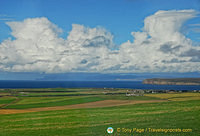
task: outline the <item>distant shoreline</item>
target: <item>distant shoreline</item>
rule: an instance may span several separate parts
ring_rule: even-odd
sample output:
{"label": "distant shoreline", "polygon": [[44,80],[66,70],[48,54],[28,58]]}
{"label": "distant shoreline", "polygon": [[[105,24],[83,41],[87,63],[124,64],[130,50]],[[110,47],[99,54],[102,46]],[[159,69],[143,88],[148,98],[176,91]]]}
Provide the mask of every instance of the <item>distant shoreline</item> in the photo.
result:
{"label": "distant shoreline", "polygon": [[173,78],[169,79],[171,78],[167,79],[168,78],[164,79],[166,78],[153,78],[151,79],[147,79],[143,80],[142,84],[143,83],[144,84],[148,84],[163,85],[200,85],[200,78]]}

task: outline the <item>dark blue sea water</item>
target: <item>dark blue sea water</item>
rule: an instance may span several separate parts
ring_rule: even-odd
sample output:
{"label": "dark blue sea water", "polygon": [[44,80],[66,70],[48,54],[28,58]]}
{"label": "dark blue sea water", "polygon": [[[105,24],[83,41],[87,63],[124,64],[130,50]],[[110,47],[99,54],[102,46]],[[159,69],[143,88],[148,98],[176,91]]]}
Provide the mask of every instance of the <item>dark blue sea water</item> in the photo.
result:
{"label": "dark blue sea water", "polygon": [[140,81],[0,81],[0,88],[121,88],[140,89],[148,89],[167,90],[200,90],[200,86],[194,85],[152,85],[142,84],[142,82]]}

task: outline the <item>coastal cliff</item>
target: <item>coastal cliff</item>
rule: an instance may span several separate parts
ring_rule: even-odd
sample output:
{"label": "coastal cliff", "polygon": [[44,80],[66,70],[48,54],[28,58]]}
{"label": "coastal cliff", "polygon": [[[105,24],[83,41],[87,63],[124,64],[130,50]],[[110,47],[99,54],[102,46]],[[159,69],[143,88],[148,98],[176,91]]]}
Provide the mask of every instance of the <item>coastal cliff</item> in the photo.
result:
{"label": "coastal cliff", "polygon": [[165,85],[200,85],[200,78],[174,78],[170,79],[158,78],[153,78],[151,79],[147,79],[143,80],[143,84],[150,84]]}

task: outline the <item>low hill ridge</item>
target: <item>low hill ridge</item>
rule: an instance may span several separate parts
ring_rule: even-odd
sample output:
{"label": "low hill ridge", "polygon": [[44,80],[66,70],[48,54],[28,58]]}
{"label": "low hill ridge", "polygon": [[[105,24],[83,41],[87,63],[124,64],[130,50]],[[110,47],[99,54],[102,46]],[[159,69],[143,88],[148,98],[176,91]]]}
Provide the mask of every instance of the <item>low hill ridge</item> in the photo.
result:
{"label": "low hill ridge", "polygon": [[143,84],[151,84],[166,85],[200,85],[200,78],[167,78],[169,79],[165,78],[167,79],[163,78],[153,78],[151,79],[147,79],[143,80]]}

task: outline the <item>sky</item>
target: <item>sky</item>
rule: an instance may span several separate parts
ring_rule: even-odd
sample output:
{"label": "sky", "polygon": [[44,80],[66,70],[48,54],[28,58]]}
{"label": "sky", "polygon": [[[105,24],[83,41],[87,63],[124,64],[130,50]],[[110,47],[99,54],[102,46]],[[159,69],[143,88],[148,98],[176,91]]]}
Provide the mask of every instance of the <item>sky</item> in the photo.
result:
{"label": "sky", "polygon": [[27,75],[31,79],[37,79],[46,74],[61,75],[61,73],[102,73],[100,74],[111,73],[117,74],[126,73],[162,73],[165,75],[167,73],[199,73],[200,71],[200,0],[112,0],[57,0],[1,0],[0,5],[0,79],[27,79]]}

